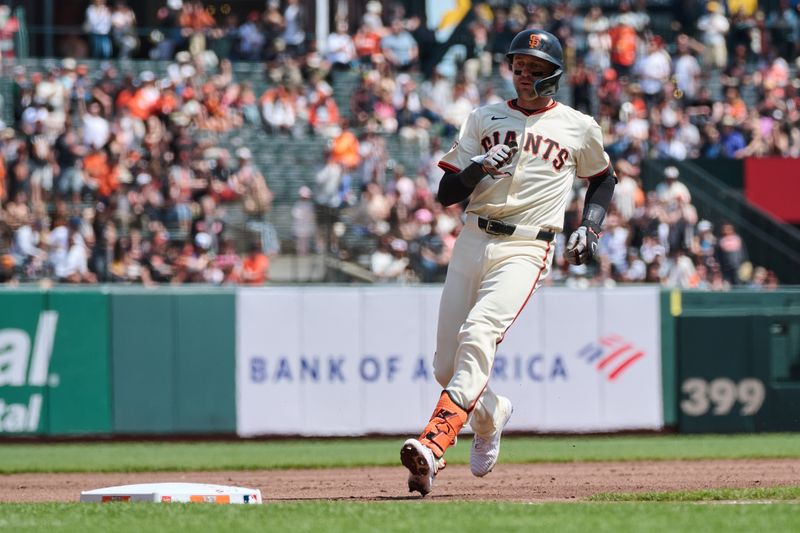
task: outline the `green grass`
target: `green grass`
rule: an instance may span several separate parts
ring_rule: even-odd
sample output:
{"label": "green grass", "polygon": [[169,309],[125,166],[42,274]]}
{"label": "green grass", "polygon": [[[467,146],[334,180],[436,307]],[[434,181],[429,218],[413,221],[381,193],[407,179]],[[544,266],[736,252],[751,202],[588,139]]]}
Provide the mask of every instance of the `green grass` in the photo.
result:
{"label": "green grass", "polygon": [[800,486],[795,487],[773,487],[738,489],[723,489],[692,491],[660,492],[648,493],[604,493],[591,496],[589,500],[601,502],[682,502],[717,501],[796,501],[800,503]]}
{"label": "green grass", "polygon": [[120,532],[129,531],[192,531],[236,533],[255,531],[286,532],[398,532],[434,530],[438,533],[542,531],[555,532],[660,532],[700,531],[704,533],[768,531],[772,533],[796,531],[800,518],[800,506],[788,503],[737,505],[701,505],[686,503],[599,503],[534,505],[484,502],[413,503],[409,502],[360,503],[345,502],[318,502],[290,504],[269,504],[251,507],[202,505],[98,504],[18,504],[0,505],[0,529],[17,532],[30,531]]}
{"label": "green grass", "polygon": [[[362,466],[396,466],[402,438],[390,439],[363,439],[212,442],[62,443],[0,444],[0,473],[43,472],[115,472],[196,470],[200,471],[339,467]],[[692,436],[662,435],[640,436],[508,437],[503,439],[503,463],[693,459],[785,458],[800,457],[800,447],[797,434],[764,434],[760,435],[714,435]],[[448,452],[448,462],[454,464],[468,463],[470,438],[464,438],[460,444]]]}
{"label": "green grass", "polygon": [[[458,532],[628,532],[794,532],[800,530],[800,486],[794,487],[750,489],[723,489],[710,491],[596,495],[584,502],[535,504],[488,502],[441,502],[434,499],[374,502],[320,501],[293,503],[269,503],[259,506],[223,506],[192,504],[84,504],[78,503],[0,504],[0,531],[28,532],[189,531],[236,533],[253,531],[290,532],[401,532],[434,529],[437,533]],[[20,472],[151,471],[325,467],[397,465],[397,453],[403,438],[286,441],[90,443],[55,443],[0,444],[0,474]],[[714,459],[800,457],[797,434],[767,434],[763,435],[512,437],[503,439],[504,463],[559,462],[621,460]],[[450,463],[464,463],[469,459],[469,437],[447,454]]]}

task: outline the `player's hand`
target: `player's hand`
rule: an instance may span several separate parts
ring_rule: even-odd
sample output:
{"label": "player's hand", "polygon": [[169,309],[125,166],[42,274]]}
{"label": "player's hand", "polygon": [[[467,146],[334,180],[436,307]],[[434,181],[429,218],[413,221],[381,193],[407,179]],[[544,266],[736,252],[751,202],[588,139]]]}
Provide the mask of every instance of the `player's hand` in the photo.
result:
{"label": "player's hand", "polygon": [[595,229],[582,225],[571,234],[568,240],[564,254],[566,261],[573,265],[580,265],[585,264],[595,255],[599,236]]}
{"label": "player's hand", "polygon": [[516,152],[516,147],[512,147],[504,144],[500,144],[492,147],[489,151],[482,155],[470,159],[481,166],[485,172],[494,178],[498,178],[511,176],[510,172],[505,172],[500,169],[509,164]]}

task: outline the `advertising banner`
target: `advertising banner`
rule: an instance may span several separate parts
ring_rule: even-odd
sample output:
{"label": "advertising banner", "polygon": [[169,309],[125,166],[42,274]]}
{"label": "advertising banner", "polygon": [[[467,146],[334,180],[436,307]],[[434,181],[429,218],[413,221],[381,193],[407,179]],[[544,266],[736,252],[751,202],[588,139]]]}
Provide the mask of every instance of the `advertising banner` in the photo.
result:
{"label": "advertising banner", "polygon": [[52,354],[56,327],[58,318],[56,313],[44,311],[44,297],[40,292],[6,292],[1,295],[0,316],[0,436],[17,434],[42,432],[46,425],[44,404],[53,378],[49,373],[49,366]]}
{"label": "advertising banner", "polygon": [[11,291],[0,294],[0,418],[0,436],[19,434],[81,434],[110,432],[108,313],[106,295],[98,292],[50,291]]}
{"label": "advertising banner", "polygon": [[[441,286],[427,287],[325,287],[242,289],[237,292],[237,433],[242,436],[291,434],[323,436],[419,432],[428,420],[441,388],[433,377],[432,364]],[[535,294],[498,347],[490,385],[499,393],[508,396],[516,406],[508,430],[547,432],[582,432],[661,428],[663,424],[660,366],[659,289],[655,287],[579,290],[546,287]]]}

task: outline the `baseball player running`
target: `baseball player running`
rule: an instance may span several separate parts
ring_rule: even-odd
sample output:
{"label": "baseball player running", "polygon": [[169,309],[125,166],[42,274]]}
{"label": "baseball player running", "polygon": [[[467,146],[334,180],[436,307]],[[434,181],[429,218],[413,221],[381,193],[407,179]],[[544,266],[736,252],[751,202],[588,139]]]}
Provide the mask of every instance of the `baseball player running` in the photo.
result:
{"label": "baseball player running", "polygon": [[429,494],[438,471],[444,467],[444,454],[468,420],[475,434],[470,459],[471,472],[478,477],[488,474],[497,462],[502,431],[514,411],[509,399],[495,394],[488,384],[497,346],[519,313],[548,274],[552,263],[554,236],[562,230],[567,198],[575,176],[589,180],[581,226],[569,237],[564,256],[571,264],[585,264],[594,254],[602,223],[617,181],[608,155],[604,152],[600,127],[592,118],[553,100],[563,71],[563,52],[558,39],[544,30],[524,30],[514,37],[508,53],[517,99],[474,109],[462,126],[456,142],[438,164],[445,172],[436,197],[446,206],[468,199],[465,227],[457,239],[441,297],[434,370],[437,381],[444,387],[432,416],[419,437],[406,440],[401,449],[401,462],[409,471],[408,490]]}

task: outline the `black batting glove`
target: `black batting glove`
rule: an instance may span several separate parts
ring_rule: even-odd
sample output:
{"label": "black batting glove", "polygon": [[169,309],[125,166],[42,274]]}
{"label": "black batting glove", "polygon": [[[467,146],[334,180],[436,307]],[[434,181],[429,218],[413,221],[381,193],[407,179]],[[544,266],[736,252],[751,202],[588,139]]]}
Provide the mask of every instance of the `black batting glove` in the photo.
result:
{"label": "black batting glove", "polygon": [[572,265],[580,265],[588,263],[596,253],[597,245],[600,233],[600,227],[593,223],[584,220],[584,223],[571,234],[567,243],[564,255],[565,260]]}

